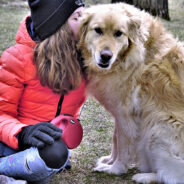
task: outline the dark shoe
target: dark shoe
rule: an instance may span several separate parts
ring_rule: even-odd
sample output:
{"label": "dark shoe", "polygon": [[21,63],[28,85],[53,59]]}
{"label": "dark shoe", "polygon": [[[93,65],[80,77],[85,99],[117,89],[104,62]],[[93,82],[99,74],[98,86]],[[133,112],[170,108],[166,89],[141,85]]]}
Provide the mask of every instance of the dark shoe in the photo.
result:
{"label": "dark shoe", "polygon": [[72,166],[71,162],[70,161],[69,159],[65,167],[66,168],[61,169],[58,173],[71,170]]}
{"label": "dark shoe", "polygon": [[50,176],[46,178],[39,181],[32,182],[28,182],[28,184],[47,184],[49,182],[50,178]]}
{"label": "dark shoe", "polygon": [[71,162],[70,161],[69,159],[64,169],[69,170],[71,170],[72,166]]}

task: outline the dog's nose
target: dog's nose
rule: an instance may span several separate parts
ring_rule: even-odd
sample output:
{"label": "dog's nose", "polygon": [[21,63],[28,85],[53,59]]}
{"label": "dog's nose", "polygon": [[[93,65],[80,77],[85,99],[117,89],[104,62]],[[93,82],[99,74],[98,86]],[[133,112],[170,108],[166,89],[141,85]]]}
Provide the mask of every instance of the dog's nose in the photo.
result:
{"label": "dog's nose", "polygon": [[108,62],[110,62],[108,61],[112,58],[113,54],[111,50],[105,49],[100,52],[101,60],[102,63],[105,64]]}

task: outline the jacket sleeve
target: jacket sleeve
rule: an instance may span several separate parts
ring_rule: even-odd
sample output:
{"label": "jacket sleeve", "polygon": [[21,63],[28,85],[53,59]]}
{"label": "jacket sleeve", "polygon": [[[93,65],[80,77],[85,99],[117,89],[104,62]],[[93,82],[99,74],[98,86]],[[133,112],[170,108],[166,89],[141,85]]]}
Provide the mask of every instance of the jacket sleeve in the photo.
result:
{"label": "jacket sleeve", "polygon": [[18,141],[16,137],[16,135],[20,132],[23,127],[27,126],[28,125],[22,124],[17,118],[18,112],[18,107],[19,101],[23,92],[24,88],[25,73],[24,68],[25,68],[24,55],[20,53],[18,45],[16,45],[6,50],[2,55],[0,59],[0,141],[4,143],[14,149],[18,149]]}

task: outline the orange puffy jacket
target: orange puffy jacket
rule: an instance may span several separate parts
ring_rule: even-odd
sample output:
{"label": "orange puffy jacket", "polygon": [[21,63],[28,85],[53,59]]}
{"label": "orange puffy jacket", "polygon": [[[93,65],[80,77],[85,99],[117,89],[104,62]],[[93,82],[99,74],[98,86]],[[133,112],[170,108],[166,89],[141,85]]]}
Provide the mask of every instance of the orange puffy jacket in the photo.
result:
{"label": "orange puffy jacket", "polygon": [[[18,149],[18,141],[16,136],[21,130],[24,127],[31,124],[35,124],[44,121],[48,121],[54,119],[56,114],[58,103],[60,99],[60,95],[54,93],[47,87],[43,87],[40,83],[36,76],[36,70],[33,64],[33,50],[36,44],[30,37],[27,31],[25,21],[23,21],[20,25],[16,38],[16,44],[8,49],[4,51],[0,59],[0,141],[3,142],[14,149]],[[67,95],[65,95],[62,105],[61,114],[65,113],[70,114],[77,118],[81,106],[85,100],[86,96],[85,87],[85,81],[83,81],[81,85],[78,89],[72,91]]]}

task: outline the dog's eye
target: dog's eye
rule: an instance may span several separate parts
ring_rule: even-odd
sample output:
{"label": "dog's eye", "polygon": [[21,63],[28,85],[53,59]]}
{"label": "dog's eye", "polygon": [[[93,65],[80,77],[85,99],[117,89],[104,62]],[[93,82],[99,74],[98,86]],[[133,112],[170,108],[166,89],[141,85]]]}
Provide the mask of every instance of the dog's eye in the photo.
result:
{"label": "dog's eye", "polygon": [[102,35],[103,33],[102,29],[98,27],[94,29],[97,34]]}
{"label": "dog's eye", "polygon": [[115,37],[119,37],[123,34],[121,30],[120,32],[119,30],[115,32],[114,35]]}

